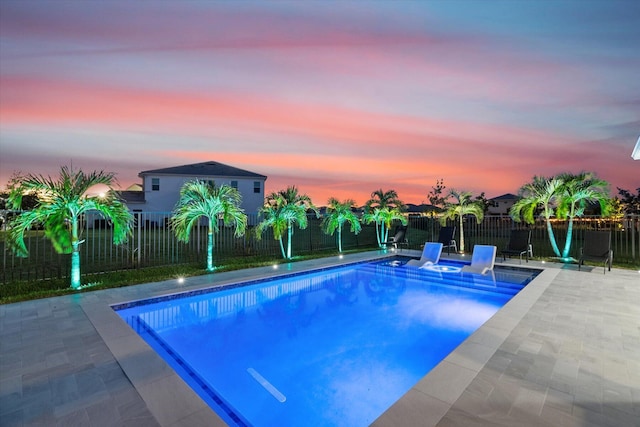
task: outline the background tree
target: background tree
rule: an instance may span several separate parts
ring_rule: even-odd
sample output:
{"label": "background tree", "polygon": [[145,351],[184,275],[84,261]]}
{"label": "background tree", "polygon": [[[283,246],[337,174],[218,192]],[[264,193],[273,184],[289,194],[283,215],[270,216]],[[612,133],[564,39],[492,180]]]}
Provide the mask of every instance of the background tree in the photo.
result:
{"label": "background tree", "polygon": [[213,261],[214,235],[218,233],[220,220],[223,225],[233,224],[235,228],[234,236],[239,237],[245,234],[247,222],[247,216],[240,207],[242,196],[235,188],[224,184],[218,187],[211,183],[196,179],[185,183],[181,188],[179,198],[170,221],[170,225],[179,241],[188,242],[193,228],[201,218],[205,218],[207,222],[207,271],[214,271]]}
{"label": "background tree", "polygon": [[399,219],[405,226],[407,222],[402,212],[404,206],[403,202],[399,199],[396,191],[392,190],[384,191],[380,189],[371,193],[371,197],[366,203],[363,217],[363,221],[368,224],[372,222],[375,223],[378,246],[382,248],[388,239],[389,230],[393,221]]}
{"label": "background tree", "polygon": [[[24,195],[37,195],[38,202],[32,210],[24,211],[9,223],[8,230],[9,242],[16,255],[24,257],[29,255],[24,240],[25,233],[38,223],[43,225],[46,237],[50,239],[57,253],[71,253],[71,288],[80,288],[80,258],[79,245],[85,241],[80,239],[80,222],[86,212],[94,210],[113,224],[113,244],[123,243],[132,231],[133,217],[112,188],[115,182],[115,174],[102,171],[85,174],[82,170],[74,171],[64,165],[57,180],[39,175],[29,175],[20,178],[18,184],[13,187],[9,199],[10,206],[14,209],[21,209]],[[88,190],[99,184],[107,186],[110,190],[102,197],[88,195]]]}
{"label": "background tree", "polygon": [[486,214],[488,211],[490,207],[494,207],[497,206],[497,203],[492,201],[488,200],[485,195],[485,192],[481,192],[481,194],[480,195],[475,197],[475,200],[481,204],[483,208],[483,212]]}
{"label": "background tree", "polygon": [[444,185],[444,181],[441,177],[441,179],[436,180],[436,185],[432,187],[432,190],[428,194],[428,199],[430,204],[443,209],[446,201],[446,197],[444,191],[447,187]]}
{"label": "background tree", "polygon": [[30,210],[36,207],[38,203],[38,195],[34,192],[26,194],[23,194],[20,207],[11,206],[9,199],[11,194],[20,184],[24,178],[19,171],[13,173],[6,185],[4,190],[0,191],[0,209]]}
{"label": "background tree", "polygon": [[617,187],[620,203],[624,213],[629,214],[640,214],[640,187],[636,188],[637,194],[633,194],[628,190]]}
{"label": "background tree", "polygon": [[345,222],[349,223],[351,227],[350,231],[357,234],[361,231],[361,225],[358,217],[352,210],[355,204],[355,200],[349,199],[342,202],[333,197],[328,200],[327,213],[323,220],[322,225],[326,233],[333,235],[337,229],[338,234],[337,238],[338,242],[338,247],[340,254],[342,251],[342,229]]}
{"label": "background tree", "polygon": [[[478,224],[481,223],[484,217],[484,207],[482,203],[476,200],[475,201],[471,199],[472,195],[470,192],[458,191],[454,189],[451,189],[446,199],[444,213],[440,221],[442,225],[445,225],[448,219],[454,220],[457,216],[459,219],[460,241],[460,253],[465,251],[463,220],[465,215],[474,215]],[[453,198],[454,202],[448,201]]]}
{"label": "background tree", "polygon": [[[307,211],[313,211],[317,217],[320,214],[308,195],[304,194],[300,194],[295,186],[290,186],[283,190],[272,193],[266,197],[265,203],[261,211],[265,217],[258,226],[258,232],[261,233],[266,227],[274,227],[274,237],[280,241],[283,252],[283,256],[287,259],[292,259],[292,239],[295,225],[297,224],[300,229],[305,229],[308,225]],[[283,222],[286,223],[287,237],[287,250],[285,256],[282,242],[282,237],[281,226]]]}

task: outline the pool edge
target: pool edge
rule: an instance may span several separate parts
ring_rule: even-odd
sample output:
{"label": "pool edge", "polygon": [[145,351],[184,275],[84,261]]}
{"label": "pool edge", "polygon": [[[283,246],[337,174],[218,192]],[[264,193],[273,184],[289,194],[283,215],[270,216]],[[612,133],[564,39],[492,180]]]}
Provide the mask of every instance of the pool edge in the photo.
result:
{"label": "pool edge", "polygon": [[[107,303],[81,302],[86,315],[113,355],[160,425],[167,426],[190,425],[219,427],[227,425],[138,334],[129,327],[111,307],[128,301],[120,296]],[[540,274],[490,319],[469,337],[372,424],[376,426],[435,425],[443,417],[484,365],[484,363],[472,368],[465,366],[465,349],[472,345],[480,346],[491,356],[548,286],[558,272],[554,270],[542,269]],[[293,270],[304,271],[348,264],[362,260],[372,260],[395,256],[396,253],[369,252],[355,257],[334,258],[320,261],[320,266],[302,262],[293,264]],[[182,286],[180,290],[174,288],[157,291],[154,295],[129,300],[152,298],[215,286],[229,285],[240,280],[226,277],[224,272],[206,276],[214,282],[195,278],[193,286]],[[277,276],[290,274],[292,270],[274,271],[266,266],[246,272],[248,279],[264,275]],[[482,337],[490,328],[501,330],[504,335],[500,341],[489,340],[491,344],[487,345]],[[494,318],[501,319],[504,309],[509,313],[504,324],[494,325]],[[447,393],[438,392],[441,377],[447,381]],[[408,255],[420,256],[418,252],[406,251]]]}
{"label": "pool edge", "polygon": [[422,427],[436,426],[466,389],[527,313],[557,276],[560,270],[554,269],[542,269],[540,274],[462,343],[370,425],[376,427],[396,427],[420,425]]}

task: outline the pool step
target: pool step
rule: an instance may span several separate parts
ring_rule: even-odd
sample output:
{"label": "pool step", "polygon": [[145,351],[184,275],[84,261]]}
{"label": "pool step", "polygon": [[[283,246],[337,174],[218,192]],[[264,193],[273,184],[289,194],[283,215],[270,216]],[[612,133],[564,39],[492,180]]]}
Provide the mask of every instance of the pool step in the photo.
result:
{"label": "pool step", "polygon": [[[463,272],[438,272],[432,270],[401,266],[396,267],[382,264],[370,264],[360,266],[358,270],[375,274],[384,274],[401,278],[428,282],[435,285],[461,287],[469,289],[479,290],[510,295],[516,295],[530,281],[525,277],[513,276],[512,272],[504,273],[497,270],[493,274],[481,275]],[[514,283],[503,280],[505,279],[517,280],[522,279],[522,283]]]}

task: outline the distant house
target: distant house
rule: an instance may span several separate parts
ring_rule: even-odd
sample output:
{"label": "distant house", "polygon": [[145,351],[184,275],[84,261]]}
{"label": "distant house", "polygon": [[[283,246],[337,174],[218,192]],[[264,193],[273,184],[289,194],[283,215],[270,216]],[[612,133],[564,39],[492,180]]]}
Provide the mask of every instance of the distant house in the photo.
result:
{"label": "distant house", "polygon": [[136,212],[169,212],[173,210],[179,198],[179,192],[184,183],[190,180],[197,179],[214,182],[216,186],[225,184],[237,189],[242,195],[242,207],[248,215],[255,213],[262,207],[264,200],[264,185],[267,178],[266,176],[213,161],[165,168],[143,171],[138,176],[142,178],[141,190],[133,190],[132,187],[119,193],[130,210]]}
{"label": "distant house", "polygon": [[508,193],[488,200],[490,203],[487,214],[495,214],[508,215],[510,209],[519,198],[518,196],[510,193]]}

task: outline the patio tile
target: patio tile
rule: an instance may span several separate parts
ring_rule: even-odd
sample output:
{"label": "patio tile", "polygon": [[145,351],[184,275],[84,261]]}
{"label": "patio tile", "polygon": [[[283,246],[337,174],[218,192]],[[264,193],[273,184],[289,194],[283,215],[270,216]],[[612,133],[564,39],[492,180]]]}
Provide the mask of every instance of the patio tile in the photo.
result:
{"label": "patio tile", "polygon": [[403,399],[390,408],[380,417],[371,424],[372,427],[409,427],[420,426],[427,427],[437,425],[438,421],[448,412],[450,405],[437,399],[426,395],[412,388],[403,398]]}
{"label": "patio tile", "polygon": [[[375,421],[373,426],[513,426],[640,426],[640,286],[637,272],[614,269],[603,276],[601,268],[591,273],[547,264],[538,279],[475,333],[433,371]],[[250,271],[225,273],[192,278],[179,287],[175,280],[0,306],[0,416],[3,426],[72,426],[105,425],[145,427],[218,425],[221,421],[211,421],[212,412],[140,338],[114,314],[109,304],[275,274],[270,267]],[[316,260],[292,265],[293,270],[339,262],[335,260]],[[372,253],[346,259],[363,259],[379,255]],[[529,265],[543,267],[534,261]]]}

